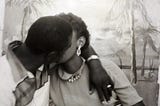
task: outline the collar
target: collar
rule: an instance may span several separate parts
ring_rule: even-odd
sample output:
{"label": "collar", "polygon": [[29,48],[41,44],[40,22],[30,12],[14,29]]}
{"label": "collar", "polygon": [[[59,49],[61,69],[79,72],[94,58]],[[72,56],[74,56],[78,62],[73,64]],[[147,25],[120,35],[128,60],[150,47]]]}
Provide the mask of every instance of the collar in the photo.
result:
{"label": "collar", "polygon": [[60,67],[58,70],[58,74],[61,79],[65,81],[71,82],[75,82],[74,81],[79,79],[80,78],[85,65],[85,60],[82,58],[83,61],[81,66],[74,74],[70,74],[65,71],[65,70]]}

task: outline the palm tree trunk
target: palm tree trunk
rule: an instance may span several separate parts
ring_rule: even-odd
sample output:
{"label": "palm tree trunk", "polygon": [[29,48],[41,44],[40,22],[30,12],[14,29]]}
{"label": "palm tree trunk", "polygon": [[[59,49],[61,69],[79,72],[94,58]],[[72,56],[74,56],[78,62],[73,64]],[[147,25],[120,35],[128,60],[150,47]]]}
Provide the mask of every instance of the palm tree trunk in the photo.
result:
{"label": "palm tree trunk", "polygon": [[24,36],[24,31],[25,25],[25,21],[28,11],[26,7],[24,10],[24,13],[21,26],[21,40],[23,41],[25,37]]}
{"label": "palm tree trunk", "polygon": [[134,27],[134,20],[133,7],[132,8],[133,3],[131,3],[131,6],[130,15],[131,13],[130,18],[131,24],[130,28],[131,36],[131,70],[134,76],[134,80],[133,78],[132,82],[135,83],[137,82],[137,77],[136,64],[136,54],[135,41]]}
{"label": "palm tree trunk", "polygon": [[146,52],[147,40],[148,39],[144,40],[143,51],[142,66],[141,67],[141,76],[144,76],[144,68],[145,64]]}
{"label": "palm tree trunk", "polygon": [[[133,72],[134,78],[134,83],[138,82],[137,81],[137,77],[136,64],[136,54],[135,43],[135,39],[134,30],[132,33],[131,47],[131,71]],[[132,30],[133,30],[133,29],[132,28]]]}
{"label": "palm tree trunk", "polygon": [[119,60],[120,66],[119,65],[120,69],[122,69],[123,64],[121,63],[123,63],[121,58],[117,53],[117,56]]}

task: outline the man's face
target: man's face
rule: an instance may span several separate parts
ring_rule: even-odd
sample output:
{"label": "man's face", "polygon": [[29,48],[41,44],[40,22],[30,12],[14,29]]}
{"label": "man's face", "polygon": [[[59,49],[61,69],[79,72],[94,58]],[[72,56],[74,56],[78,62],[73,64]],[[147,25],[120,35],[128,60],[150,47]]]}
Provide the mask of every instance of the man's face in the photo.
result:
{"label": "man's face", "polygon": [[59,63],[64,63],[70,59],[70,57],[71,59],[73,55],[75,55],[77,48],[77,34],[74,30],[72,33],[71,41],[71,45],[68,49],[64,51],[60,58]]}

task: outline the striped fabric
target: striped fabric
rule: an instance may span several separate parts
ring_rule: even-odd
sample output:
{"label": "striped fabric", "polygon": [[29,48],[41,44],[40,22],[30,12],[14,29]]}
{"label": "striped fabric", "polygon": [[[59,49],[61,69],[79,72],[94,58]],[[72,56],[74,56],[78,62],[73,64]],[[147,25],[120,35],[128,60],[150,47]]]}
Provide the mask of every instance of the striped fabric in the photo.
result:
{"label": "striped fabric", "polygon": [[17,58],[14,54],[12,50],[20,45],[22,43],[16,42],[14,42],[10,44],[8,48],[8,52],[7,57],[11,64],[10,64],[13,68],[14,66],[12,73],[14,78],[14,82],[16,82],[15,90],[13,92],[15,96],[16,99],[15,106],[25,106],[31,102],[33,98],[35,91],[41,88],[48,80],[48,74],[44,67],[43,70],[44,71],[37,70],[35,76],[30,72],[25,69]]}
{"label": "striped fabric", "polygon": [[41,72],[42,71],[37,71],[36,76],[37,77],[32,78],[26,77],[22,82],[18,83],[18,85],[16,87],[15,91],[12,93],[14,93],[16,98],[16,102],[15,105],[18,106],[25,106],[31,102],[33,98],[35,91],[42,87],[48,80],[48,76],[47,71]]}

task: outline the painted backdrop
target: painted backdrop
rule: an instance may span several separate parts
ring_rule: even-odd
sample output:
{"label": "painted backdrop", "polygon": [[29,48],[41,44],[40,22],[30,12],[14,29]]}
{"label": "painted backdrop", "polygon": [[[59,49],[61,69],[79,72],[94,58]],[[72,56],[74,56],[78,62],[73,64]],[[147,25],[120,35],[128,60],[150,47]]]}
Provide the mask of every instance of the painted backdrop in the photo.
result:
{"label": "painted backdrop", "polygon": [[3,51],[6,51],[6,45],[10,42],[14,40],[20,40],[24,41],[27,34],[28,29],[35,20],[41,16],[50,15],[54,15],[64,11],[66,13],[71,12],[81,17],[85,21],[92,36],[91,41],[92,46],[95,48],[101,59],[104,63],[108,59],[113,60],[126,74],[131,82],[135,87],[140,94],[144,99],[145,104],[148,106],[158,106],[158,68],[159,64],[160,44],[160,26],[160,14],[157,13],[160,8],[160,0],[97,0],[6,0],[5,6],[5,15],[3,35]]}

